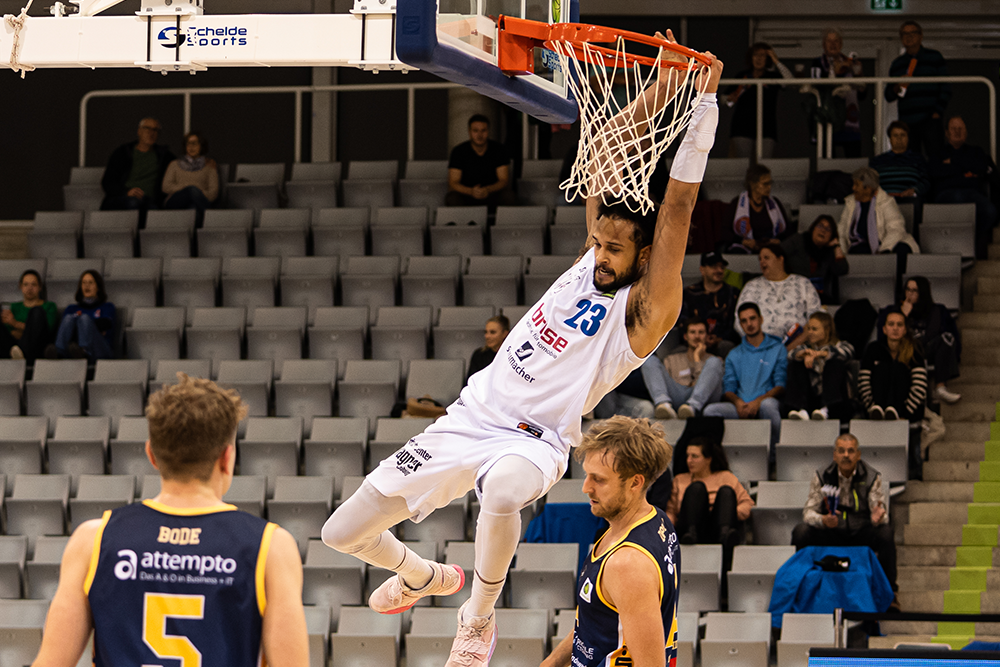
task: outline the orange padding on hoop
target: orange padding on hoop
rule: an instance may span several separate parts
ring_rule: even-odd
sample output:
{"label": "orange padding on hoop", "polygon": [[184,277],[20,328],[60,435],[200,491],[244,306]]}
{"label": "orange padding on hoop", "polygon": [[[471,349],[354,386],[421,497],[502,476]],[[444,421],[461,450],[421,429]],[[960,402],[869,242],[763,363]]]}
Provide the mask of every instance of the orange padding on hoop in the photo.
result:
{"label": "orange padding on hoop", "polygon": [[[589,24],[571,23],[558,23],[552,24],[501,15],[498,22],[498,66],[505,74],[513,75],[533,73],[533,47],[543,47],[553,49],[554,42],[569,44],[576,59],[583,59],[583,44],[591,43],[591,51],[599,54],[610,64],[623,56],[614,50],[592,44],[597,43],[615,43],[619,38],[664,49],[695,60],[705,66],[711,65],[708,56],[678,44],[636,32]],[[638,63],[649,66],[666,66],[683,69],[687,68],[687,64],[625,53],[624,60],[626,64]]]}

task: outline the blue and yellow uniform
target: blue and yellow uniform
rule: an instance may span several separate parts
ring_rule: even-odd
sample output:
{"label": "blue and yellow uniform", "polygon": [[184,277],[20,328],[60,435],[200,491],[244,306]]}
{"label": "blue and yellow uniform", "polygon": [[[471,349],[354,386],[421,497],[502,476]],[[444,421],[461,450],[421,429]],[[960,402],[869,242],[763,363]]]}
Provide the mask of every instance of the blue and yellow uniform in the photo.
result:
{"label": "blue and yellow uniform", "polygon": [[[603,597],[601,590],[603,568],[609,557],[621,548],[628,547],[637,549],[651,559],[660,573],[659,600],[664,630],[667,666],[674,667],[676,663],[678,585],[680,558],[678,540],[673,525],[662,510],[653,508],[647,515],[632,525],[624,537],[612,545],[602,545],[603,537],[597,541],[585,563],[579,579],[577,619],[573,642],[572,663],[573,667],[632,667],[633,660],[624,641],[618,610]],[[594,555],[601,550],[605,551],[600,557]]]}
{"label": "blue and yellow uniform", "polygon": [[150,500],[105,512],[96,537],[83,591],[88,595],[95,630],[94,667],[138,667],[142,665],[162,665],[166,667],[252,667],[263,664],[261,648],[262,618],[265,610],[264,571],[271,540],[276,525],[227,505],[212,508],[180,509]]}

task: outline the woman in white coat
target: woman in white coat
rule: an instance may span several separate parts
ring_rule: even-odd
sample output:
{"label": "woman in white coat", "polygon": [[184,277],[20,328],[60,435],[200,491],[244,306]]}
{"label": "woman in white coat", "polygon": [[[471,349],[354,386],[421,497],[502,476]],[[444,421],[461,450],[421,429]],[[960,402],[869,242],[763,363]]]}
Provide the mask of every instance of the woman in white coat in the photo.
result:
{"label": "woman in white coat", "polygon": [[894,198],[879,187],[879,173],[869,167],[863,167],[853,172],[853,194],[848,196],[838,224],[838,234],[842,250],[847,254],[873,254],[893,252],[897,255],[897,275],[901,275],[905,270],[906,255],[920,252],[917,242],[905,229],[905,220]]}

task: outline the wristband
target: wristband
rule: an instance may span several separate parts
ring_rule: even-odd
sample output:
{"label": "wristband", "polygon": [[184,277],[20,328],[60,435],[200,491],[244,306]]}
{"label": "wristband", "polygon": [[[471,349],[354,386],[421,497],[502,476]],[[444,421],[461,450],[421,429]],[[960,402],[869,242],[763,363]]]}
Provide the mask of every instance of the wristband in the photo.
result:
{"label": "wristband", "polygon": [[703,179],[710,151],[714,144],[718,118],[717,94],[713,93],[705,93],[696,105],[686,132],[673,161],[670,176],[674,180],[689,183],[700,183]]}

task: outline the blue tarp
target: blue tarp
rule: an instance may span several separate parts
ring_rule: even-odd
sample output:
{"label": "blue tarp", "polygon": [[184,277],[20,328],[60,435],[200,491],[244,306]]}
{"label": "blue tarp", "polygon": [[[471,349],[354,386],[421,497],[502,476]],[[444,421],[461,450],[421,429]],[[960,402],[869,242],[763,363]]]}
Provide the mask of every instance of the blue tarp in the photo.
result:
{"label": "blue tarp", "polygon": [[[831,613],[838,607],[846,611],[869,612],[883,612],[887,610],[894,596],[889,583],[873,551],[867,547],[805,547],[785,562],[777,572],[768,611],[772,614],[772,626],[781,627],[782,613]],[[850,557],[851,564],[848,572],[826,572],[814,563],[829,555]]]}
{"label": "blue tarp", "polygon": [[589,547],[593,542],[597,532],[604,520],[593,515],[588,503],[547,503],[540,514],[530,522],[524,538],[524,542],[541,543],[569,543],[574,542],[579,544],[578,572],[580,571],[589,552]]}

